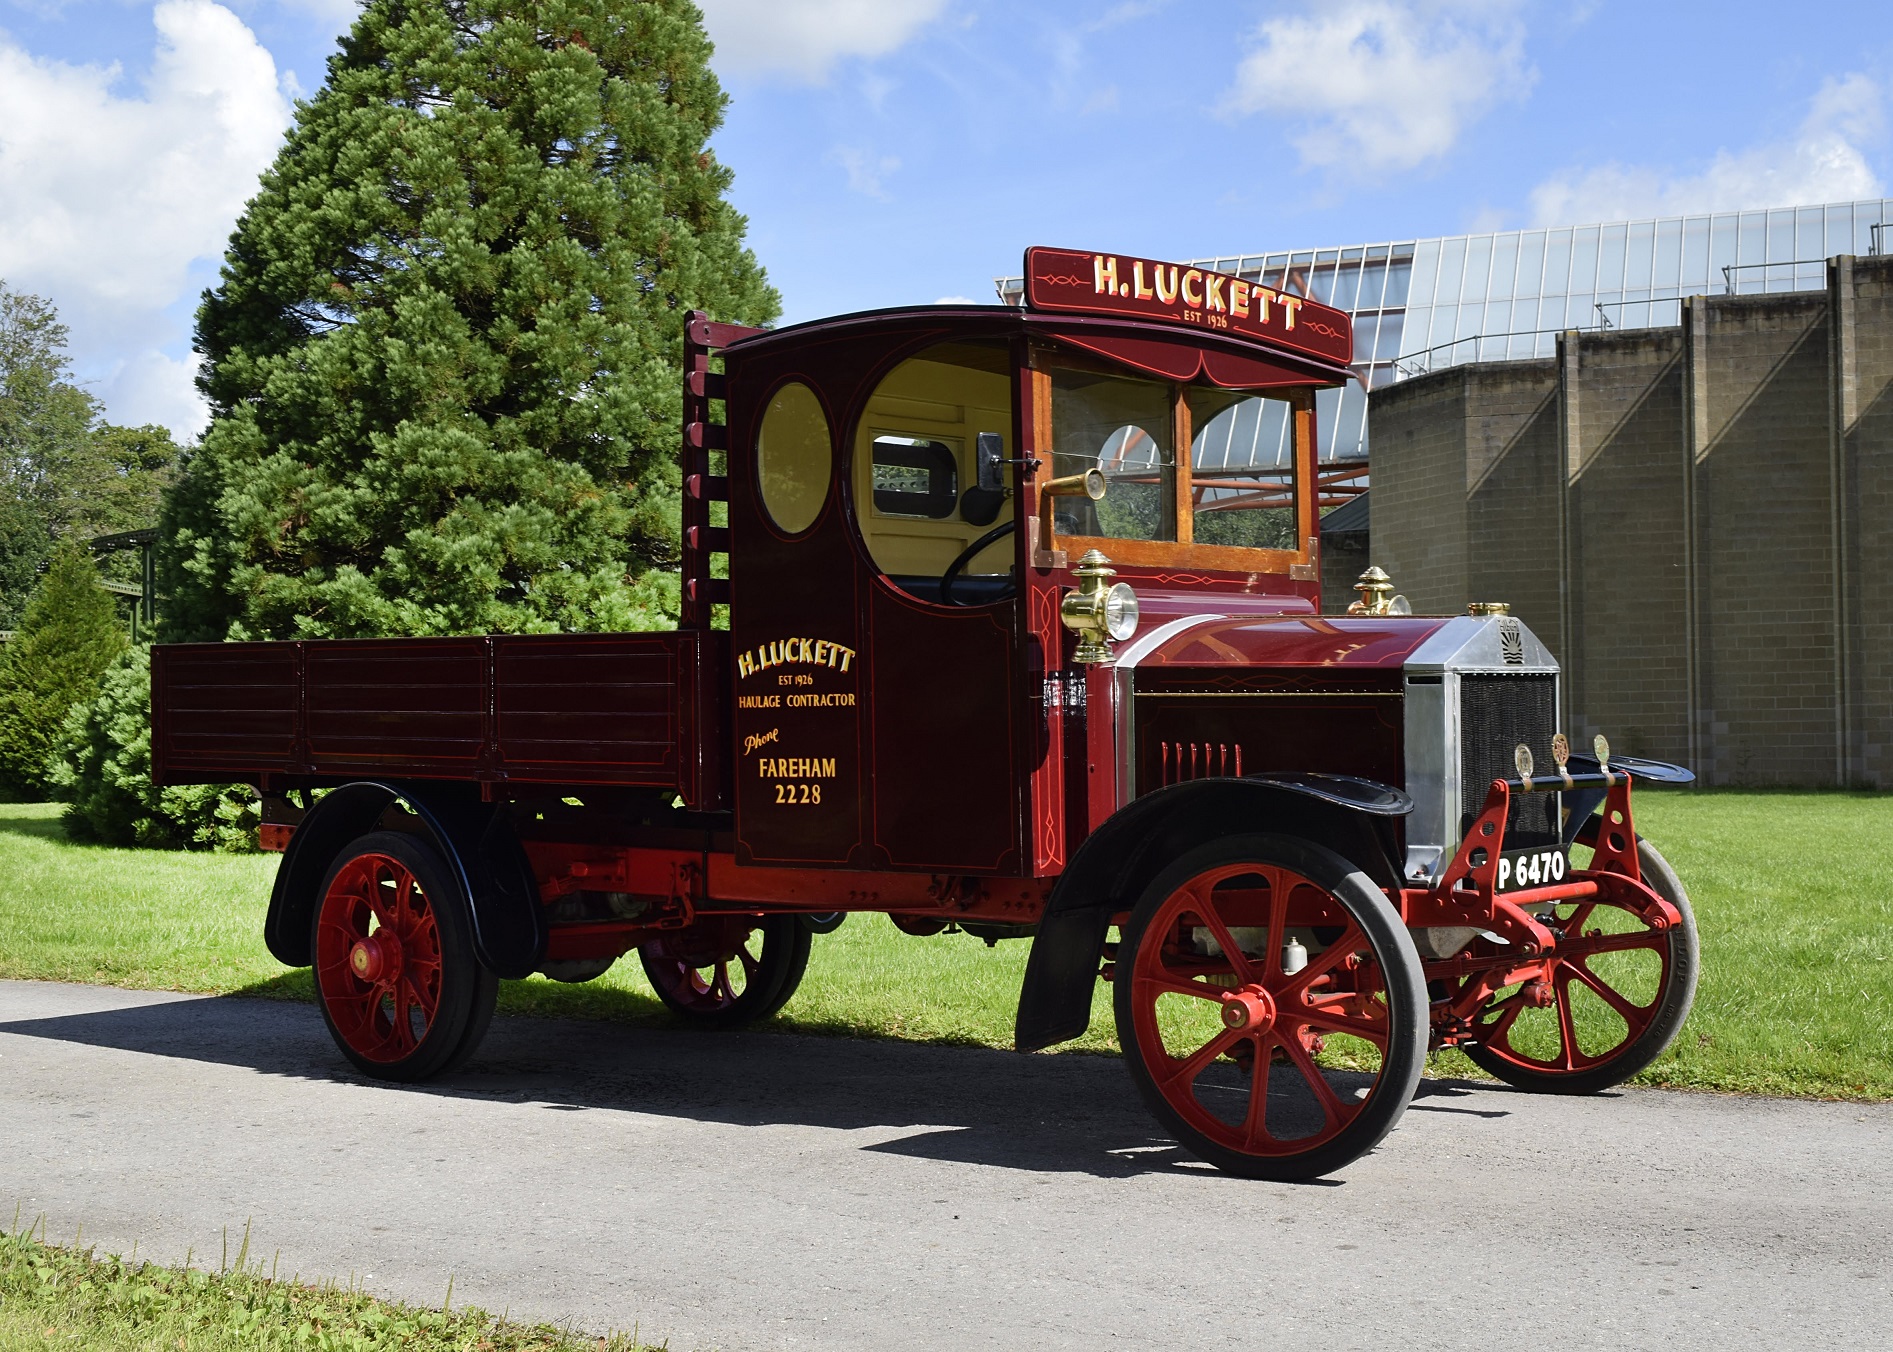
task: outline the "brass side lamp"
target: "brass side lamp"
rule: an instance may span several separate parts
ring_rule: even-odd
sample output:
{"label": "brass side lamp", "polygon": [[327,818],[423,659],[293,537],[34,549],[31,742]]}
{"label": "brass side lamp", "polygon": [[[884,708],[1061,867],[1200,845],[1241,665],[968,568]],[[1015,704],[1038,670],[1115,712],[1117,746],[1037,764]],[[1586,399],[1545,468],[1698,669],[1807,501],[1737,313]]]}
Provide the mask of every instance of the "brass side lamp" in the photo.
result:
{"label": "brass side lamp", "polygon": [[1358,579],[1353,589],[1361,594],[1361,599],[1350,604],[1347,614],[1354,615],[1386,616],[1391,615],[1404,616],[1413,614],[1406,596],[1395,594],[1391,577],[1378,566],[1370,566]]}
{"label": "brass side lamp", "polygon": [[1109,583],[1116,574],[1107,556],[1095,548],[1087,551],[1072,572],[1081,585],[1066,593],[1060,604],[1060,620],[1080,638],[1074,657],[1081,665],[1108,662],[1112,656],[1109,642],[1125,640],[1135,632],[1139,617],[1139,604],[1133,589],[1126,583]]}

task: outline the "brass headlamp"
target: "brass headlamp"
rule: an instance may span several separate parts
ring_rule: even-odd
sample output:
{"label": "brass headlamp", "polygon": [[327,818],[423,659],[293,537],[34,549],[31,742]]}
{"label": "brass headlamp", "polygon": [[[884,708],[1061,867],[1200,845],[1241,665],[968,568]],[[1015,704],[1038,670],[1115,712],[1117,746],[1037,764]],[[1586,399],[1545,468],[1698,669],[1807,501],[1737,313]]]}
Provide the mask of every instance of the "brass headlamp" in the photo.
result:
{"label": "brass headlamp", "polygon": [[1107,662],[1113,657],[1108,643],[1129,638],[1137,628],[1140,604],[1128,583],[1109,583],[1109,579],[1116,575],[1108,557],[1095,548],[1086,552],[1072,571],[1080,585],[1065,594],[1060,605],[1061,621],[1080,638],[1074,657],[1081,665]]}

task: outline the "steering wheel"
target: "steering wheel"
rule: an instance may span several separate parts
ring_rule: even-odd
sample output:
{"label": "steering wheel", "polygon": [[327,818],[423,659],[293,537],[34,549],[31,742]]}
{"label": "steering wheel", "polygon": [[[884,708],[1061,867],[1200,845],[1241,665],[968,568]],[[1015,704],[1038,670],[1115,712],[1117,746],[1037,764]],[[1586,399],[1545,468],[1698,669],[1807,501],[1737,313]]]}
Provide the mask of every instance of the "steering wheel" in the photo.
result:
{"label": "steering wheel", "polygon": [[1016,517],[1001,523],[983,534],[962,550],[948,566],[942,575],[940,585],[940,603],[944,605],[962,604],[952,598],[953,587],[966,565],[984,549],[1013,531],[1016,526]]}

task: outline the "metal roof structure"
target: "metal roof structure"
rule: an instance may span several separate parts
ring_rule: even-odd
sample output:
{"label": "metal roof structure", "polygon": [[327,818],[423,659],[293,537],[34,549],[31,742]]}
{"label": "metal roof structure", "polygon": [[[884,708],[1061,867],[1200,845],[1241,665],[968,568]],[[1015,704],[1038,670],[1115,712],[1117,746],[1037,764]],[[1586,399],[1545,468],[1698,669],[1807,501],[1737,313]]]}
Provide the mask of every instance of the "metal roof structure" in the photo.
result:
{"label": "metal roof structure", "polygon": [[[1893,253],[1893,198],[1838,203],[1195,259],[1191,264],[1326,302],[1351,313],[1355,335],[1355,384],[1319,393],[1317,409],[1324,497],[1364,489],[1368,474],[1367,392],[1400,379],[1466,362],[1549,357],[1560,331],[1668,326],[1679,322],[1681,298],[1696,294],[1738,294],[1820,289],[1826,285],[1825,260],[1835,255]],[[1019,304],[1022,281],[1016,276],[995,279],[1001,301]]]}

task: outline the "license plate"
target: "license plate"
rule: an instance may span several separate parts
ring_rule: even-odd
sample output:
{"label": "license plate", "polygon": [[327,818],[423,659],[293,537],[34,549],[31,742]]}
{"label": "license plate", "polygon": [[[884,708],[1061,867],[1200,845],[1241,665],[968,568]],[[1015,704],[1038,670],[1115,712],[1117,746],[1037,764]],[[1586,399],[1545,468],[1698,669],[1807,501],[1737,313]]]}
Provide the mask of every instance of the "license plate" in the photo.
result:
{"label": "license plate", "polygon": [[1555,885],[1564,881],[1569,871],[1567,850],[1562,846],[1508,851],[1503,852],[1500,857],[1496,888],[1498,892],[1516,891]]}

